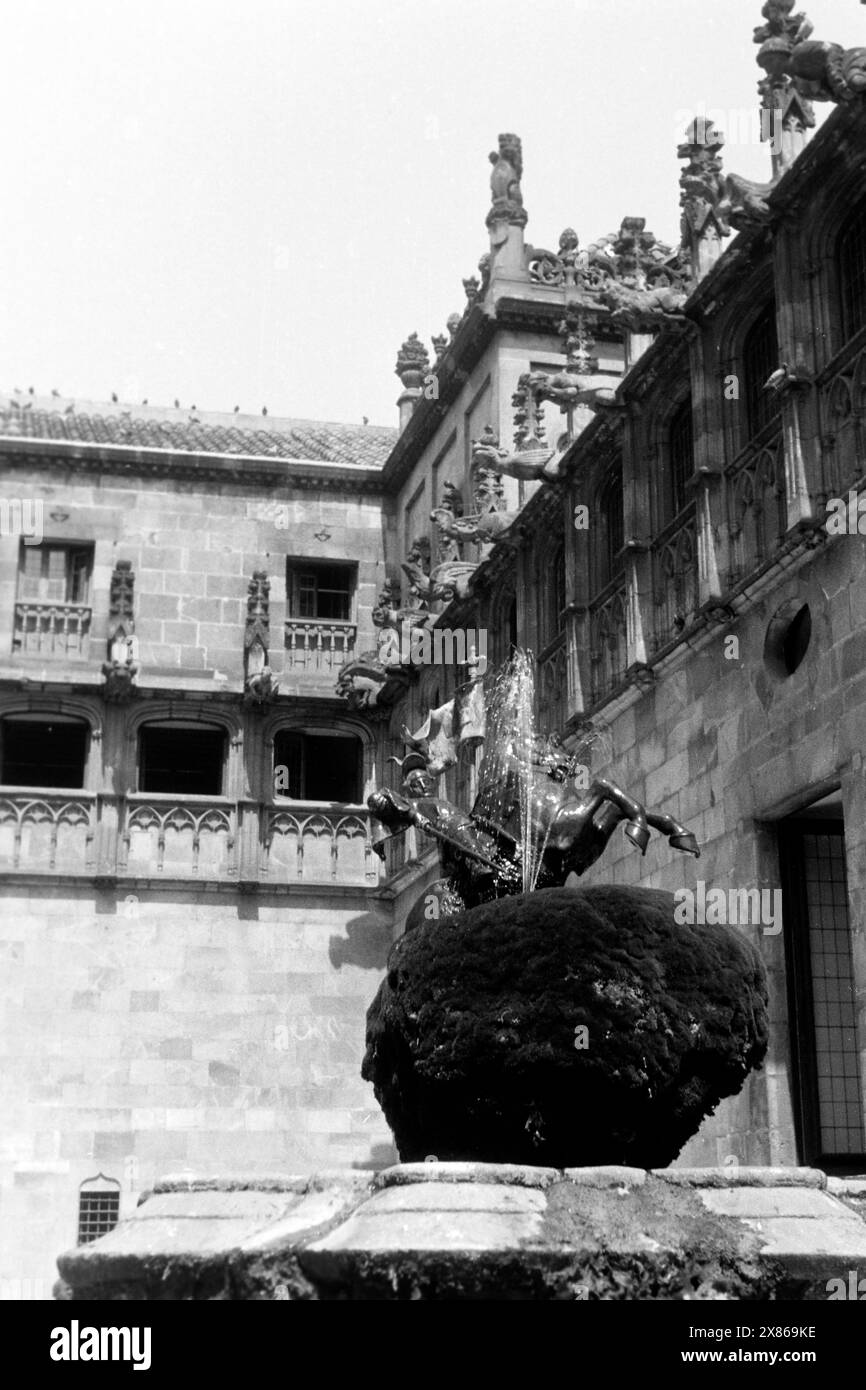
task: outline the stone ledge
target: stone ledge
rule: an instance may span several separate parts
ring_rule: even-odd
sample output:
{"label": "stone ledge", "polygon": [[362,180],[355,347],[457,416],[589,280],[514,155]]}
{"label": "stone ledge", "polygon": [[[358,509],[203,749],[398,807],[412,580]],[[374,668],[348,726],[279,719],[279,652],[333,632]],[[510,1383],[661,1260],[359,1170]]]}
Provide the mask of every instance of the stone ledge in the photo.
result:
{"label": "stone ledge", "polygon": [[100,1240],[62,1255],[58,1266],[73,1299],[323,1300],[596,1299],[826,1299],[828,1280],[866,1271],[866,1220],[857,1203],[864,1180],[829,1180],[816,1169],[671,1169],[651,1172],[619,1166],[563,1170],[506,1164],[432,1163],[396,1165],[375,1175],[347,1169],[305,1176],[173,1176],[160,1180],[131,1217]]}
{"label": "stone ledge", "polygon": [[672,1184],[699,1187],[727,1188],[740,1186],[753,1187],[805,1187],[825,1189],[828,1183],[827,1175],[821,1170],[807,1167],[738,1167],[674,1168],[651,1170],[654,1176]]}

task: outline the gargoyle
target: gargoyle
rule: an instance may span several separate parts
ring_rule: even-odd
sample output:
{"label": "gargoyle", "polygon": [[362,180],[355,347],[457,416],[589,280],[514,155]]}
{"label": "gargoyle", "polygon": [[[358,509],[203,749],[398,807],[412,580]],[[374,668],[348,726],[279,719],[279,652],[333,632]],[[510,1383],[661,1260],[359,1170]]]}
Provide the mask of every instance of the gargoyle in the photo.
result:
{"label": "gargoyle", "polygon": [[480,439],[472,442],[472,466],[491,468],[498,473],[524,480],[535,480],[554,481],[560,477],[561,456],[553,454],[546,446],[527,449],[518,449],[512,452],[499,448],[496,436],[488,425]]}
{"label": "gargoyle", "polygon": [[[427,604],[438,601],[450,602],[454,597],[465,598],[468,594],[468,585],[477,565],[469,562],[448,561],[435,567],[428,576],[420,563],[407,561],[400,566],[411,582],[411,590]],[[440,515],[451,518],[452,523],[463,522],[463,518],[455,519],[452,514],[444,509],[438,509],[430,515],[438,524]],[[460,539],[466,539],[465,533],[461,532]],[[451,531],[444,531],[446,535],[453,535]]]}
{"label": "gargoyle", "polygon": [[343,667],[340,671],[335,689],[337,695],[346,699],[353,710],[364,710],[375,708],[380,693],[388,680],[388,675],[383,666],[372,658],[362,659]]}
{"label": "gargoyle", "polygon": [[[502,511],[492,511],[455,518],[451,512],[445,508],[436,508],[430,515],[444,535],[451,537],[460,542],[476,542],[482,544],[492,543],[508,530],[517,518],[518,513]],[[444,566],[450,570],[453,566]]]}
{"label": "gargoyle", "polygon": [[612,280],[601,293],[602,301],[611,309],[614,320],[638,329],[644,320],[678,321],[682,319],[682,310],[688,295],[668,283],[660,283],[651,288],[639,289],[630,287]]}
{"label": "gargoyle", "polygon": [[795,45],[782,69],[791,76],[799,93],[810,100],[838,102],[852,101],[866,92],[866,47],[845,49],[839,44],[810,40]]}

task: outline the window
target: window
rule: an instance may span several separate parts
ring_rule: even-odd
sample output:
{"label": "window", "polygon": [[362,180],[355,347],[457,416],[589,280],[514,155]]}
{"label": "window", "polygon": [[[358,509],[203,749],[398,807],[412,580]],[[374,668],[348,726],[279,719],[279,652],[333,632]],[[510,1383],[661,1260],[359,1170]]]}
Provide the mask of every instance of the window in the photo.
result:
{"label": "window", "polygon": [[46,544],[32,547],[22,543],[20,564],[18,597],[20,602],[62,603],[88,605],[93,554],[92,546],[77,546]]}
{"label": "window", "polygon": [[145,792],[200,796],[219,796],[222,790],[226,737],[224,731],[196,724],[175,722],[171,725],[148,724],[142,727],[139,738],[139,790]]}
{"label": "window", "polygon": [[290,618],[301,619],[346,622],[351,621],[355,567],[350,565],[291,561],[287,570],[287,592]]}
{"label": "window", "polygon": [[275,794],[303,801],[316,801],[358,805],[361,798],[361,743],[354,735],[309,734],[291,730],[280,730],[274,738],[274,760]]}
{"label": "window", "polygon": [[782,823],[780,841],[784,891],[786,946],[792,965],[790,980],[791,1029],[801,1161],[861,1172],[866,1155],[866,1138],[857,1030],[857,1007],[846,879],[844,828],[838,801],[828,797],[829,806],[818,805]]}
{"label": "window", "polygon": [[837,261],[838,265],[840,294],[845,342],[853,337],[866,323],[866,201],[862,201],[846,223],[839,238]]}
{"label": "window", "polygon": [[686,506],[690,500],[690,493],[687,485],[694,471],[693,424],[691,395],[677,409],[671,422],[669,434],[670,518],[676,517]]}
{"label": "window", "polygon": [[622,568],[621,552],[624,545],[623,493],[621,466],[619,464],[602,487],[599,500],[599,525],[597,538],[598,546],[596,554],[596,589],[601,590],[618,575]]}
{"label": "window", "polygon": [[765,428],[778,412],[779,408],[778,398],[774,392],[763,389],[770,376],[779,367],[779,354],[776,329],[775,301],[771,301],[762,311],[746,335],[743,346],[743,363],[746,415],[749,437],[753,438]]}
{"label": "window", "polygon": [[98,1178],[89,1180],[82,1187],[79,1194],[78,1231],[78,1245],[85,1244],[93,1242],[109,1232],[118,1224],[120,1199],[119,1184],[113,1186],[97,1185],[112,1183],[116,1180],[108,1179],[100,1174]]}
{"label": "window", "polygon": [[84,721],[58,715],[45,718],[26,716],[7,716],[2,722],[2,746],[0,750],[2,757],[2,784],[9,786],[64,788],[84,788],[88,737],[88,727]]}

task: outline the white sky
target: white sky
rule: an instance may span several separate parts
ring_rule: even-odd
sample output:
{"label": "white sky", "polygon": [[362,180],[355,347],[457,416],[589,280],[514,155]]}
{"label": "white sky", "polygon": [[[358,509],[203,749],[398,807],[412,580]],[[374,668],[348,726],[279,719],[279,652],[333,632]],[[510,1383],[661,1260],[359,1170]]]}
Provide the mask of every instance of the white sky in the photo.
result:
{"label": "white sky", "polygon": [[[584,245],[636,214],[662,239],[678,240],[677,142],[690,112],[711,111],[724,130],[745,133],[757,100],[752,28],[762,20],[758,0],[391,0],[29,0],[4,10],[2,112],[5,175],[0,237],[0,384],[87,398],[188,405],[323,419],[396,424],[396,348],[415,329],[426,342],[465,301],[461,283],[487,248],[488,155],[500,131],[515,131],[523,140],[527,240],[554,249],[563,226],[574,225]],[[852,45],[866,43],[866,8],[856,0],[804,0],[817,37]],[[760,180],[769,177],[769,151],[742,139],[725,150],[725,168]]]}

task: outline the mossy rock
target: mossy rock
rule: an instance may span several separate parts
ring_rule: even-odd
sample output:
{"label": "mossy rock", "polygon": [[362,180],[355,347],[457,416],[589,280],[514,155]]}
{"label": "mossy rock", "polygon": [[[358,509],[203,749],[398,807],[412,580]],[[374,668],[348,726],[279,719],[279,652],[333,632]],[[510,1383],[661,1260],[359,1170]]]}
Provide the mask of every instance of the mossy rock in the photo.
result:
{"label": "mossy rock", "polygon": [[386,976],[368,1012],[367,1047],[361,1074],[373,1084],[404,1162],[426,1158],[528,1163],[560,1167],[605,1164],[659,1167],[668,1164],[722,1098],[739,1092],[749,1071],[761,1065],[768,1041],[766,973],[758,950],[745,934],[722,925],[676,925],[673,894],[656,890],[601,886],[549,889],[499,900],[454,916],[419,922],[392,947]]}

